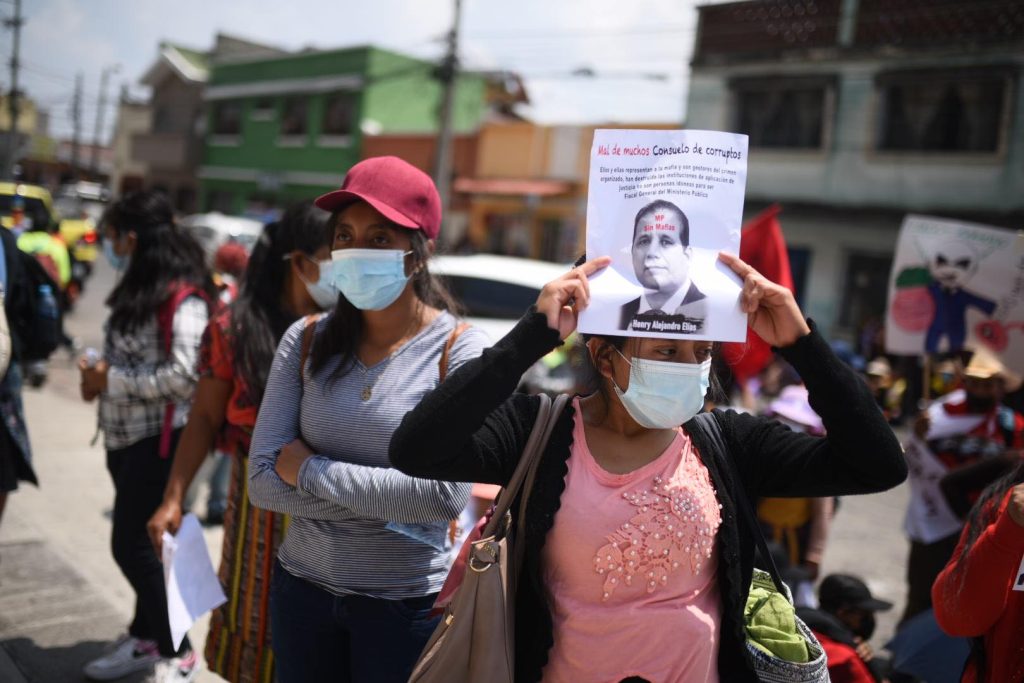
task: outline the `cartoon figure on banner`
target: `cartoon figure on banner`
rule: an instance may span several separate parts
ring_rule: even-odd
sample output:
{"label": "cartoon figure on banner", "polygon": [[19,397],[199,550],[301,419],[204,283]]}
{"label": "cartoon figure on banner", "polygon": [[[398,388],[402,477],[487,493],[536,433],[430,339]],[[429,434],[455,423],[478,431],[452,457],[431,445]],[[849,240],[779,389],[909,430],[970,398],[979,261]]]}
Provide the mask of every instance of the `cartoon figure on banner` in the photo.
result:
{"label": "cartoon figure on banner", "polygon": [[627,330],[669,329],[676,331],[695,333],[703,328],[708,309],[706,297],[692,280],[689,222],[684,212],[673,203],[659,198],[639,209],[634,221],[631,251],[635,277],[644,290],[640,297],[622,305],[620,329]]}
{"label": "cartoon figure on banner", "polygon": [[[991,350],[998,354],[1005,352],[1010,345],[1010,332],[1016,331],[1024,336],[1024,320],[996,320],[992,319],[977,323],[974,331],[977,338]],[[1000,310],[1010,311],[1017,308],[1020,294],[1024,292],[1024,257],[1021,257],[1016,265],[1017,273],[1015,280],[1012,294],[1000,303]]]}
{"label": "cartoon figure on banner", "polygon": [[973,293],[966,288],[983,257],[969,245],[958,241],[949,241],[936,246],[926,265],[906,268],[897,275],[892,314],[895,323],[909,332],[926,332],[924,350],[929,353],[937,353],[944,337],[947,342],[946,351],[958,351],[962,349],[967,336],[967,313],[969,308],[977,309],[991,318],[997,309],[997,303]]}

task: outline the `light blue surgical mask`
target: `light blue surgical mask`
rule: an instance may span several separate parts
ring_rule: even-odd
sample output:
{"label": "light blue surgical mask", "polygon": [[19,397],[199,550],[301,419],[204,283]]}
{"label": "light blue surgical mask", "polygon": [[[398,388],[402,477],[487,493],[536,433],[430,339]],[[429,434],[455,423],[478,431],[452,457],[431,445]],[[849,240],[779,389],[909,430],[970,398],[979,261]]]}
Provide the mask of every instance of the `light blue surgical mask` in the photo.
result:
{"label": "light blue surgical mask", "polygon": [[412,252],[403,252],[399,250],[350,248],[332,251],[332,283],[356,308],[363,310],[383,310],[396,301],[404,289],[410,276],[406,275],[404,257]]}
{"label": "light blue surgical mask", "polygon": [[113,248],[113,240],[109,239],[103,239],[103,253],[110,264],[116,271],[122,271],[127,267],[130,257],[127,255],[120,255],[115,252]]}
{"label": "light blue surgical mask", "polygon": [[[309,281],[302,274],[301,269],[296,272],[303,282],[311,298],[320,309],[327,310],[334,308],[338,299],[338,291],[334,286],[332,281],[333,261],[329,260],[318,261],[304,254],[304,258],[317,265],[319,270],[319,276],[316,282]],[[285,256],[286,260],[291,257]]]}
{"label": "light blue surgical mask", "polygon": [[691,419],[703,409],[705,396],[710,384],[711,358],[699,364],[647,360],[634,357],[632,360],[626,359],[631,367],[629,385],[624,393],[613,381],[613,385],[618,398],[632,418],[640,425],[652,429],[664,429],[678,427]]}

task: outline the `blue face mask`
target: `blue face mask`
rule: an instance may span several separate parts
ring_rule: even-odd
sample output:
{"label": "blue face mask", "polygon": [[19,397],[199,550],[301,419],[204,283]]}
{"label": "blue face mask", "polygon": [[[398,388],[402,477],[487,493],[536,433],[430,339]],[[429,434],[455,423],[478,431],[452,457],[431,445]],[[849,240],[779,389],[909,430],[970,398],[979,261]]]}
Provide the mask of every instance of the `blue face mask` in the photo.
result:
{"label": "blue face mask", "polygon": [[[303,282],[310,296],[319,308],[325,310],[334,308],[338,299],[338,291],[332,283],[333,262],[329,260],[317,261],[307,256],[302,256],[319,267],[319,279],[315,282],[308,281],[302,274],[300,269],[296,272]],[[291,257],[286,255],[286,259]]]}
{"label": "blue face mask", "polygon": [[710,384],[711,358],[699,364],[647,360],[633,357],[632,361],[627,360],[631,367],[629,385],[624,393],[612,382],[618,398],[632,418],[640,425],[652,429],[663,429],[679,427],[703,410],[705,396]]}
{"label": "blue face mask", "polygon": [[332,251],[332,281],[335,288],[343,294],[348,301],[360,310],[382,310],[396,301],[404,289],[409,279],[405,272],[404,256],[413,252],[402,252],[398,250],[372,249],[358,249],[352,248]]}
{"label": "blue face mask", "polygon": [[127,255],[122,256],[114,252],[112,240],[108,238],[103,240],[103,253],[110,264],[116,271],[122,271],[127,267],[129,260],[129,256]]}

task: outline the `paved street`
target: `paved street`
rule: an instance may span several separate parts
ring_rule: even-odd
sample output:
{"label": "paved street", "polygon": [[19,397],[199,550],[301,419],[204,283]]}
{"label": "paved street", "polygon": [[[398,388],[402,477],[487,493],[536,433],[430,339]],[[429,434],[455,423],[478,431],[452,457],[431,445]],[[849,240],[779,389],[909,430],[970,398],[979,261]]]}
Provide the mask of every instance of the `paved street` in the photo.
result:
{"label": "paved street", "polygon": [[[131,590],[112,560],[108,547],[113,490],[105,469],[102,445],[89,446],[95,429],[95,407],[78,400],[77,373],[67,355],[60,351],[51,362],[50,382],[40,390],[26,390],[25,398],[41,488],[24,487],[10,498],[0,533],[0,680],[4,683],[81,681],[80,668],[125,628],[132,603]],[[866,577],[875,593],[898,604],[891,614],[880,617],[876,643],[884,642],[902,605],[903,575],[907,546],[899,529],[907,493],[904,487],[882,495],[844,500],[839,510],[824,570],[856,573]],[[78,308],[68,322],[69,330],[87,345],[100,346],[100,328],[105,312],[102,302],[114,278],[102,262]],[[205,532],[216,563],[219,558],[220,528]],[[201,645],[206,625],[200,624],[193,632],[193,642]],[[201,681],[221,680],[205,671]]]}
{"label": "paved street", "polygon": [[[40,489],[24,486],[11,496],[0,529],[0,683],[53,683],[84,680],[80,672],[85,662],[99,654],[107,643],[125,630],[133,601],[132,592],[110,555],[109,540],[113,488],[105,468],[105,455],[101,441],[90,447],[96,424],[95,404],[83,404],[78,395],[78,373],[65,351],[59,351],[51,358],[49,382],[40,390],[25,390],[25,400]],[[101,347],[101,326],[107,312],[103,302],[113,282],[113,273],[101,259],[77,310],[67,320],[68,331],[88,346]],[[220,527],[206,532],[212,557],[219,561]],[[203,643],[205,622],[192,631],[195,642]],[[217,681],[221,678],[205,672],[199,681]],[[141,675],[128,681],[145,680]]]}

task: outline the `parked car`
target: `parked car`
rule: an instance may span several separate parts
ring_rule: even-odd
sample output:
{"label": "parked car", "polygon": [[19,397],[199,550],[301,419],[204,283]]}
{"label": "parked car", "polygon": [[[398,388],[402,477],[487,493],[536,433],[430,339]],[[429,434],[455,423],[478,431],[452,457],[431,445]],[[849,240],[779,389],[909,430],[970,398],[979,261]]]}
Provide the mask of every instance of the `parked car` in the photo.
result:
{"label": "parked car", "polygon": [[483,254],[464,256],[438,256],[430,262],[431,271],[442,277],[454,295],[465,307],[467,321],[483,330],[495,341],[501,339],[536,301],[542,286],[564,274],[571,266],[520,258]]}
{"label": "parked car", "polygon": [[54,200],[54,206],[57,214],[61,216],[60,233],[62,238],[68,246],[72,256],[86,275],[90,274],[99,251],[99,239],[98,228],[109,199],[109,194],[99,183],[79,182],[62,186]]}
{"label": "parked car", "polygon": [[226,215],[218,212],[210,213],[189,215],[181,221],[181,225],[191,231],[203,247],[208,257],[212,261],[214,255],[219,247],[229,242],[235,242],[241,244],[250,253],[262,233],[264,226],[261,222],[253,219]]}
{"label": "parked car", "polygon": [[99,219],[78,210],[71,214],[65,214],[57,208],[48,190],[36,185],[0,182],[0,223],[7,228],[13,228],[12,211],[17,201],[33,226],[44,225],[56,226],[60,237],[68,248],[71,264],[71,279],[66,289],[63,304],[69,311],[79,295],[92,271],[92,267],[98,254],[98,234],[96,224]]}
{"label": "parked car", "polygon": [[[566,272],[572,266],[513,257],[480,254],[467,256],[439,256],[431,261],[431,270],[445,281],[452,293],[465,309],[466,321],[483,330],[493,342],[498,341],[513,328],[529,307],[535,303],[543,286]],[[543,391],[550,393],[568,392],[574,389],[581,378],[580,368],[571,356],[571,345],[554,351],[536,364],[524,376],[520,389],[532,393]]]}

